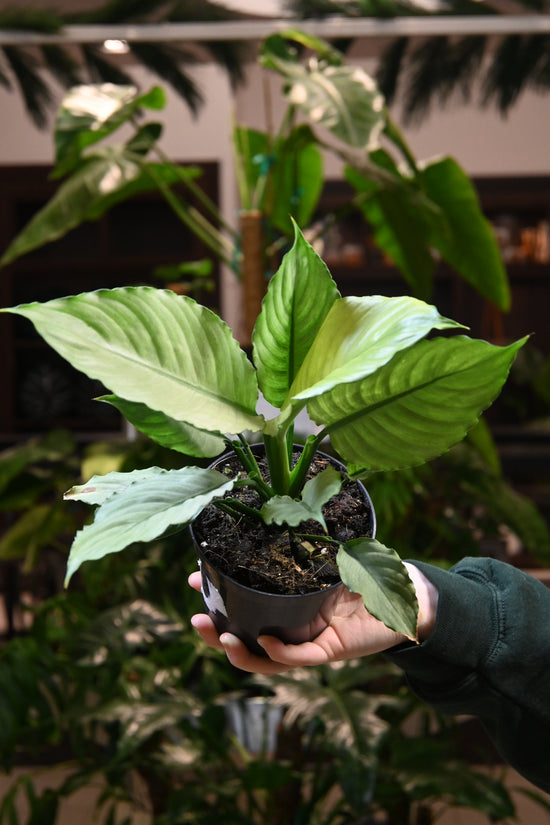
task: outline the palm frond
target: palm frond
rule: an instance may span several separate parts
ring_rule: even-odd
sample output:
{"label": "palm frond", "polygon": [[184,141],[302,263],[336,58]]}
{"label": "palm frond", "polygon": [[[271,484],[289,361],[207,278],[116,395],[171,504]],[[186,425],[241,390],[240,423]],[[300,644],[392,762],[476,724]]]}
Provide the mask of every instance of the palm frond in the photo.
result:
{"label": "palm frond", "polygon": [[78,65],[66,49],[55,45],[42,45],[41,50],[44,62],[52,73],[62,85],[66,88],[77,85],[81,82]]}
{"label": "palm frond", "polygon": [[397,95],[399,79],[402,73],[410,42],[408,38],[404,37],[400,37],[393,41],[387,48],[381,56],[377,73],[376,78],[378,85],[388,104],[391,104]]}
{"label": "palm frond", "polygon": [[4,46],[3,53],[15,78],[23,97],[26,109],[34,123],[40,128],[44,128],[47,123],[47,112],[53,101],[52,92],[39,74],[37,63],[34,57],[24,49]]}
{"label": "palm frond", "polygon": [[406,91],[404,95],[404,123],[410,123],[415,122],[427,115],[430,110],[433,100],[444,75],[447,54],[449,47],[449,38],[445,36],[427,40],[422,45],[418,47],[410,57],[408,63],[409,76]]}
{"label": "palm frond", "polygon": [[244,82],[244,72],[243,68],[246,57],[249,52],[247,44],[241,42],[223,41],[209,41],[202,44],[207,48],[215,63],[224,68],[228,74],[231,85],[234,88]]}
{"label": "palm frond", "polygon": [[130,22],[149,21],[151,17],[159,15],[159,9],[164,12],[165,3],[158,0],[109,0],[104,5],[83,11],[67,13],[64,18],[67,23],[76,24],[102,24]]}
{"label": "palm frond", "polygon": [[546,60],[550,47],[550,37],[543,35],[522,36],[518,35],[510,35],[502,40],[497,49],[490,67],[485,76],[483,86],[483,98],[485,103],[495,101],[501,113],[506,113],[533,79],[537,78],[539,65]]}
{"label": "palm frond", "polygon": [[169,84],[186,102],[193,114],[196,114],[203,101],[203,96],[191,76],[181,68],[182,63],[196,62],[196,58],[184,48],[163,45],[140,43],[135,43],[130,46],[132,52],[142,64]]}
{"label": "palm frond", "polygon": [[111,83],[121,85],[135,85],[134,81],[129,74],[120,69],[115,65],[101,56],[97,48],[93,46],[84,45],[82,48],[82,53],[92,82],[100,82]]}

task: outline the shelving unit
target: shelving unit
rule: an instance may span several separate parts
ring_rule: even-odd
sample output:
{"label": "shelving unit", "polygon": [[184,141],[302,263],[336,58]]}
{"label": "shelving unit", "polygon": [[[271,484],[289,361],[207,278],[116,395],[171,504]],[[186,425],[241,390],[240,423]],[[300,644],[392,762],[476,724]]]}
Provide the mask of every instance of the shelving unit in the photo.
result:
{"label": "shelving unit", "polygon": [[[458,276],[442,264],[438,269],[435,276],[433,300],[441,311],[469,325],[473,335],[478,337],[512,339],[533,333],[533,340],[542,353],[550,356],[550,177],[495,177],[474,180],[485,213],[493,225],[503,252],[512,291],[512,311],[503,315],[492,307]],[[343,295],[380,294],[390,295],[408,294],[410,290],[402,275],[374,245],[366,223],[356,214],[348,214],[327,239],[322,253]],[[348,202],[351,190],[343,181],[328,181],[321,202],[320,215]]]}

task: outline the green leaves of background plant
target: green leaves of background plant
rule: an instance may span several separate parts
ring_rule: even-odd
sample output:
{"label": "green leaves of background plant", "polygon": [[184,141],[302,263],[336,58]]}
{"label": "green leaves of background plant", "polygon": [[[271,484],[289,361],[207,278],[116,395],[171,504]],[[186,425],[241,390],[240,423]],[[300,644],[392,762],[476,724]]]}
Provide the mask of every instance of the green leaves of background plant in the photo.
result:
{"label": "green leaves of background plant", "polygon": [[165,101],[164,93],[158,86],[141,96],[135,87],[102,84],[76,87],[65,98],[58,114],[54,136],[56,147],[56,167],[52,176],[59,177],[70,174],[53,195],[16,237],[0,259],[0,266],[4,266],[21,256],[61,237],[84,222],[96,220],[116,204],[142,192],[158,190],[160,184],[167,186],[197,177],[200,171],[194,167],[177,167],[170,163],[153,163],[146,160],[146,154],[155,144],[161,132],[160,124],[145,124],[125,143],[100,147],[86,154],[85,150],[103,139],[133,118],[141,107],[162,108]]}
{"label": "green leaves of background plant", "polygon": [[129,401],[142,403],[178,421],[182,420],[197,428],[220,434],[262,429],[263,419],[255,413],[258,394],[255,372],[246,355],[232,336],[230,328],[214,313],[192,301],[168,291],[145,287],[129,287],[95,292],[54,300],[44,304],[35,303],[22,305],[11,311],[30,319],[47,342],[78,369],[99,380],[117,395]]}
{"label": "green leaves of background plant", "polygon": [[141,108],[160,110],[166,106],[166,97],[162,88],[157,86],[144,94],[140,94],[137,87],[111,84],[91,84],[73,87],[65,96],[57,114],[54,135],[56,165],[55,174],[56,178],[65,174],[79,162],[85,148],[102,140],[134,117]]}
{"label": "green leaves of background plant", "polygon": [[238,126],[234,130],[234,142],[236,149],[237,177],[240,192],[241,208],[250,209],[260,209],[262,213],[279,231],[288,236],[293,236],[292,217],[299,226],[307,226],[310,222],[321,193],[323,182],[323,159],[311,129],[306,125],[300,125],[289,132],[274,138],[266,133]]}
{"label": "green leaves of background plant", "polygon": [[[314,60],[308,65],[304,66],[295,59],[289,59],[292,53],[288,50],[283,57],[280,45],[283,34],[266,40],[261,57],[262,64],[277,71],[287,80],[286,93],[290,102],[298,108],[314,123],[327,129],[336,137],[354,148],[371,149],[377,147],[385,123],[384,100],[374,81],[361,67]],[[315,40],[310,42],[316,50],[320,42]],[[292,39],[294,33],[288,32]]]}

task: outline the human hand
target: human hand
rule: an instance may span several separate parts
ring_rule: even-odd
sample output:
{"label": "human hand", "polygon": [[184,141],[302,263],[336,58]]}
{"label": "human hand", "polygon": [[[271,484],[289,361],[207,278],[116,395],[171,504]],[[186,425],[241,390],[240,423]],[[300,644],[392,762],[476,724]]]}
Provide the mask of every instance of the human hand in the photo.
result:
{"label": "human hand", "polygon": [[[313,641],[300,644],[286,644],[272,636],[263,636],[257,639],[269,658],[265,659],[252,654],[236,636],[224,632],[220,637],[212,621],[207,614],[196,614],[191,620],[193,626],[208,645],[217,649],[224,650],[229,660],[234,666],[246,671],[267,675],[287,671],[295,667],[316,665],[370,655],[386,650],[406,640],[406,637],[388,628],[368,613],[361,597],[344,588],[335,606],[331,622]],[[437,602],[437,592],[429,580],[413,565],[407,564],[407,569],[416,589],[419,602],[419,639],[425,639],[433,627]],[[201,588],[201,572],[194,572],[189,578],[189,584],[198,592]]]}

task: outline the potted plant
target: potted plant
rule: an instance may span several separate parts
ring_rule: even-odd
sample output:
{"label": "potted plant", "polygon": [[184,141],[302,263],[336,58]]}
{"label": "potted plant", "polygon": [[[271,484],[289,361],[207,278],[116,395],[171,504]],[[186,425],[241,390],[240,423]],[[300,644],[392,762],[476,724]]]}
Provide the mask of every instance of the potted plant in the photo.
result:
{"label": "potted plant", "polygon": [[[411,297],[342,298],[324,263],[296,226],[294,244],[271,281],[254,329],[252,361],[240,347],[225,321],[190,298],[152,287],[127,287],[26,304],[3,310],[30,319],[44,339],[76,368],[101,381],[113,393],[100,399],[117,407],[134,426],[162,445],[198,458],[218,457],[226,447],[235,452],[242,467],[230,473],[198,465],[170,471],[152,467],[127,473],[112,472],[72,488],[65,497],[97,506],[94,520],[75,535],[68,562],[66,583],[82,563],[191,525],[209,505],[251,524],[262,523],[291,536],[280,552],[292,553],[297,537],[301,552],[311,557],[336,549],[335,561],[342,583],[362,596],[368,609],[388,626],[415,639],[417,610],[414,588],[397,553],[370,536],[336,538],[327,534],[324,506],[353,480],[383,469],[397,469],[425,462],[459,442],[500,390],[523,339],[502,348],[464,335],[426,337],[434,330],[456,331],[462,325],[441,315],[434,307]],[[345,474],[329,466],[308,479],[317,452],[325,437],[345,464]],[[303,408],[317,427],[306,439],[295,465],[292,461],[293,424]],[[265,450],[265,475],[248,441],[254,432]],[[257,410],[260,393],[275,409],[271,418]],[[239,497],[242,490],[254,499]]]}

